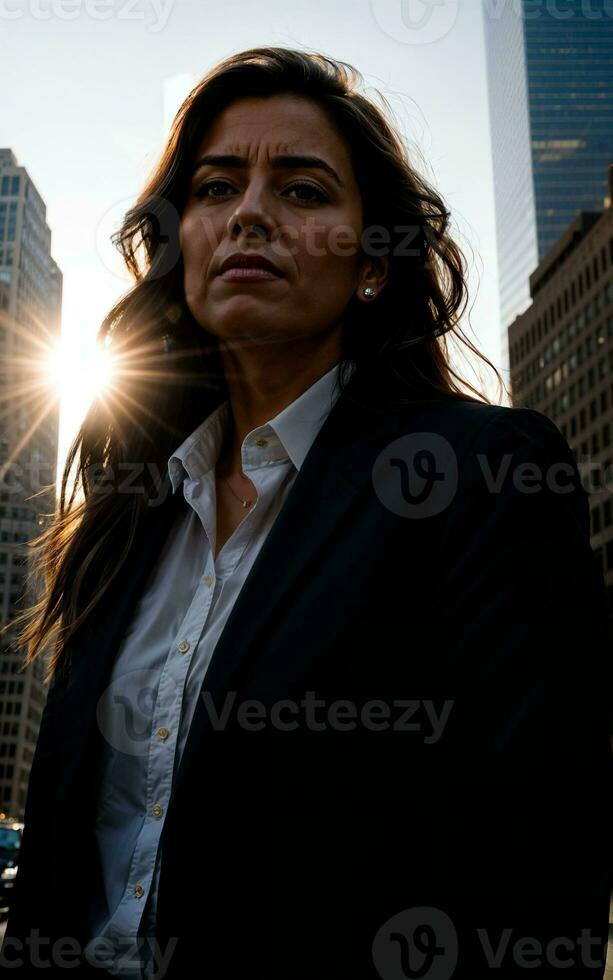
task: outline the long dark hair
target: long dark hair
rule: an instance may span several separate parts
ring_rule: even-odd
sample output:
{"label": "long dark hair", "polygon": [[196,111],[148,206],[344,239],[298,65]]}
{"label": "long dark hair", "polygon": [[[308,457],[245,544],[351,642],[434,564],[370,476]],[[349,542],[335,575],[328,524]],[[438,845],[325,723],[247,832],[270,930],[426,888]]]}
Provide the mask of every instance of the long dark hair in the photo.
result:
{"label": "long dark hair", "polygon": [[[116,353],[117,394],[94,400],[69,450],[62,477],[59,503],[49,525],[31,545],[31,573],[38,599],[9,625],[21,627],[17,642],[27,649],[24,668],[51,645],[46,681],[62,668],[67,643],[98,603],[125,562],[149,502],[159,490],[159,479],[173,450],[227,395],[216,339],[194,320],[185,302],[178,228],[190,184],[190,167],[205,130],[222,110],[240,98],[294,93],[318,102],[348,143],[363,201],[364,227],[382,226],[390,233],[390,271],[386,287],[372,304],[352,300],[344,316],[340,385],[345,388],[345,368],[350,359],[357,366],[351,387],[369,397],[374,411],[389,411],[395,404],[452,397],[487,402],[487,398],[451,369],[448,340],[457,340],[492,369],[503,387],[499,373],[466,336],[458,324],[468,302],[464,256],[448,233],[450,215],[441,197],[409,163],[409,152],[396,131],[387,101],[379,94],[380,106],[363,94],[361,76],[352,66],[319,54],[280,48],[255,48],[229,57],[214,68],[192,91],[177,112],[163,155],[136,203],[113,238],[135,283],[113,307],[100,326],[98,341]],[[138,473],[138,492],[121,493],[112,483],[128,462]],[[104,494],[95,492],[96,480],[106,478]],[[408,252],[400,246],[407,241],[407,229],[412,229]],[[70,496],[67,490],[75,467]]]}

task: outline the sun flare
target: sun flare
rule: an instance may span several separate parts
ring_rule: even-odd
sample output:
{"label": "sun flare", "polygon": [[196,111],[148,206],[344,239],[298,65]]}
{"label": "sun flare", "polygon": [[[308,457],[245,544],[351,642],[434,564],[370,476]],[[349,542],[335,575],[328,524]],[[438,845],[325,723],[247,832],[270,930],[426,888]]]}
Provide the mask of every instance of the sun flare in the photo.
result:
{"label": "sun flare", "polygon": [[49,378],[61,402],[87,407],[94,398],[104,393],[111,383],[113,371],[112,359],[109,351],[103,348],[95,347],[86,353],[65,342],[61,343],[50,351],[48,368]]}
{"label": "sun flare", "polygon": [[59,439],[59,465],[61,470],[68,447],[94,400],[111,393],[114,379],[114,364],[110,351],[95,344],[90,344],[86,348],[63,339],[48,351],[45,368],[46,381],[61,405],[61,419]]}

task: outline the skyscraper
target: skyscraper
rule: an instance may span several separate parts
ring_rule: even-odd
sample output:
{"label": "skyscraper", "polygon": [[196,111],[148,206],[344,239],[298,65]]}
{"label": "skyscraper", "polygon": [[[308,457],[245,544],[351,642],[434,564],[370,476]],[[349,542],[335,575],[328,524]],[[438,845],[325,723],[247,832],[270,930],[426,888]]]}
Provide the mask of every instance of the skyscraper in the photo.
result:
{"label": "skyscraper", "polygon": [[580,211],[595,212],[603,209],[607,192],[606,173],[613,156],[613,7],[608,0],[542,0],[485,0],[484,18],[492,145],[503,360],[508,366],[507,328],[530,303],[529,276]]}
{"label": "skyscraper", "polygon": [[[611,611],[613,616],[613,206],[602,212],[583,212],[576,216],[530,277],[532,302],[526,311],[515,319],[509,330],[509,343],[514,406],[535,409],[549,416],[558,426],[572,448],[589,495],[592,547],[603,569]],[[613,164],[609,169],[610,201],[613,196]]]}
{"label": "skyscraper", "polygon": [[[54,488],[39,496],[31,496],[55,483],[58,445],[59,405],[51,400],[54,394],[37,382],[36,363],[44,359],[44,351],[59,337],[62,284],[62,276],[50,253],[51,233],[46,221],[46,208],[26,170],[19,166],[11,149],[0,149],[0,388],[2,395],[0,414],[0,625],[5,626],[20,608],[25,592],[25,575],[28,569],[26,544],[40,533],[45,514],[52,513],[56,504]],[[27,782],[45,697],[40,660],[24,673],[17,673],[24,655],[13,648],[11,632],[0,637],[0,809],[19,819],[23,812]]]}

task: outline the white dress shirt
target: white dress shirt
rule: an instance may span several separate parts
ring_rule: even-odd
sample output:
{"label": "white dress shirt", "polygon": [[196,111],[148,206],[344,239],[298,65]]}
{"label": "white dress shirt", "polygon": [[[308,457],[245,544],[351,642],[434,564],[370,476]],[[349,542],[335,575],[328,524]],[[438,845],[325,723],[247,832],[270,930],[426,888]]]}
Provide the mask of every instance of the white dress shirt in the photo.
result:
{"label": "white dress shirt", "polygon": [[102,873],[103,891],[92,895],[87,915],[90,937],[106,940],[105,969],[119,977],[149,976],[150,962],[143,970],[138,961],[150,961],[151,951],[146,941],[137,954],[138,935],[153,936],[161,855],[159,844],[173,784],[208,665],[238,595],[315,438],[339,394],[337,364],[270,421],[251,430],[241,445],[242,469],[256,487],[257,499],[214,560],[216,525],[215,467],[220,454],[230,410],[226,400],[185,440],[167,462],[174,494],[181,486],[189,507],[176,519],[144,589],[114,662],[110,683],[99,705],[98,720],[104,736],[100,759],[96,836]]}

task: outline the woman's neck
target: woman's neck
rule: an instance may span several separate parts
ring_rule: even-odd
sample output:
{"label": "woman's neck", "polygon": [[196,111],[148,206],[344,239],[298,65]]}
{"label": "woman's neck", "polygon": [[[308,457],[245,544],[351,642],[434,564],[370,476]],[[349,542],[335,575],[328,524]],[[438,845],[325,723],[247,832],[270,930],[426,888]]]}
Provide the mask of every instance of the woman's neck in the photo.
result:
{"label": "woman's neck", "polygon": [[245,437],[255,428],[267,422],[295,400],[333,367],[340,359],[341,353],[337,345],[328,345],[315,351],[311,348],[305,357],[293,349],[291,359],[267,357],[265,362],[239,356],[244,352],[228,351],[222,353],[230,406],[230,421],[218,463],[218,471],[227,476],[242,472],[241,449]]}

